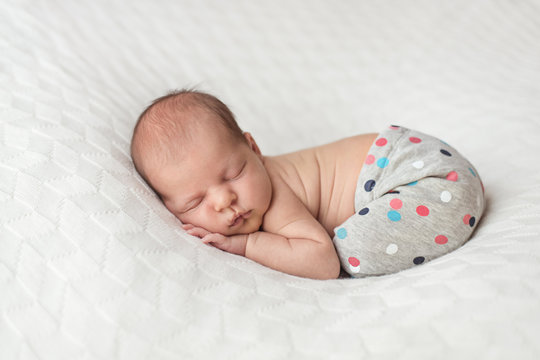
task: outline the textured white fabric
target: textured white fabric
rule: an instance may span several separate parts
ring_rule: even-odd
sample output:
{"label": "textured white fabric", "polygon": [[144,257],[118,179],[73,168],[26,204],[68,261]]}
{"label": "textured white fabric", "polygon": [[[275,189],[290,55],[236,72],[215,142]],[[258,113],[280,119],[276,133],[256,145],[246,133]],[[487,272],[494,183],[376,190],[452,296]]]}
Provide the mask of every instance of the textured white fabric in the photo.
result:
{"label": "textured white fabric", "polygon": [[[187,1],[165,0],[141,1],[61,1],[3,0],[0,4],[0,359],[276,359],[441,358],[537,359],[540,355],[540,164],[540,2],[531,0],[453,1]],[[394,275],[354,280],[313,281],[278,273],[246,259],[208,247],[186,234],[135,173],[128,152],[133,121],[150,100],[173,88],[195,85],[218,96],[231,106],[243,128],[252,132],[265,154],[275,154],[331,141],[350,134],[377,131],[392,122],[444,138],[475,164],[486,186],[487,210],[473,237],[464,247],[437,260]]]}

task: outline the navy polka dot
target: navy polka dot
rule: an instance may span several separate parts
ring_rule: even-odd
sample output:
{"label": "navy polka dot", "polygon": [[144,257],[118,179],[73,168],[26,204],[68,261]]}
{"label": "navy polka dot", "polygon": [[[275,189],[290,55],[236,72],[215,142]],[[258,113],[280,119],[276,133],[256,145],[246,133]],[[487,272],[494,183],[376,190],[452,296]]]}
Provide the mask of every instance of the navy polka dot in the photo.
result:
{"label": "navy polka dot", "polygon": [[475,217],[471,217],[469,220],[469,224],[472,228],[474,226],[475,222]]}
{"label": "navy polka dot", "polygon": [[366,207],[362,209],[357,213],[360,215],[365,215],[369,213],[369,208]]}
{"label": "navy polka dot", "polygon": [[417,257],[416,256],[413,260],[414,264],[417,265],[422,264],[425,260],[425,258],[421,256]]}
{"label": "navy polka dot", "polygon": [[442,149],[439,151],[444,155],[448,156],[452,156],[452,154],[446,150]]}
{"label": "navy polka dot", "polygon": [[371,192],[373,189],[376,183],[375,180],[369,180],[364,184],[364,188],[366,192]]}

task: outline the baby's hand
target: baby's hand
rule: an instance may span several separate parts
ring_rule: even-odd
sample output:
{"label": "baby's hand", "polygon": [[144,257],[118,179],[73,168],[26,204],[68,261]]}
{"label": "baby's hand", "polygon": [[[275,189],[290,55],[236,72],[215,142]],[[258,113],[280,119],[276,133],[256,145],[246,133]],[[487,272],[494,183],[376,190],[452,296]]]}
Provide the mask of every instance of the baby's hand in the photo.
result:
{"label": "baby's hand", "polygon": [[195,227],[194,225],[190,224],[183,224],[182,227],[189,234],[198,237],[202,239],[203,238],[207,235],[211,234],[210,232],[203,228],[199,227]]}
{"label": "baby's hand", "polygon": [[197,227],[190,224],[185,224],[181,226],[186,230],[188,234],[198,237],[202,239],[203,243],[211,245],[221,250],[232,253],[244,256],[245,252],[245,241],[247,240],[247,236],[240,235],[228,237],[218,233],[212,233],[203,228]]}

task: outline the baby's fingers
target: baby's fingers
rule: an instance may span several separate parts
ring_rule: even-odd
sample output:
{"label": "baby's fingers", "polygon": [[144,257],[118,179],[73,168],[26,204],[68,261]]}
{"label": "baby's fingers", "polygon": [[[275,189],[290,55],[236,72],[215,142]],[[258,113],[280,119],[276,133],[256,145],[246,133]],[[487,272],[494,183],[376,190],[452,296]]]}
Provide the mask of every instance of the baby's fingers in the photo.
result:
{"label": "baby's fingers", "polygon": [[211,245],[218,248],[224,251],[223,247],[224,245],[227,241],[227,237],[217,233],[210,233],[202,238],[203,243]]}
{"label": "baby's fingers", "polygon": [[202,237],[201,239],[203,243],[208,245],[212,245],[213,241],[214,241],[213,238],[207,235],[207,236]]}
{"label": "baby's fingers", "polygon": [[190,224],[187,224],[182,227],[186,230],[186,231],[188,234],[202,238],[207,235],[211,233],[202,228],[198,227],[196,227]]}

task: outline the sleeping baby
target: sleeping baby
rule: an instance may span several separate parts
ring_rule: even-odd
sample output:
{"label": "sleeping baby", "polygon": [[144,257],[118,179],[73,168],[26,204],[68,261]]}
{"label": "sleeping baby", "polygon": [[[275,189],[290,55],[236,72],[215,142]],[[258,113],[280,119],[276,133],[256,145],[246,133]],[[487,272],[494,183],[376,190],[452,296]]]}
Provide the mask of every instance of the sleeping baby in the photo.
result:
{"label": "sleeping baby", "polygon": [[389,274],[421,264],[454,250],[467,241],[481,217],[484,207],[483,187],[477,170],[450,145],[431,136],[399,126],[391,126],[380,133],[356,135],[328,144],[278,156],[264,156],[252,135],[240,129],[228,107],[212,95],[193,90],[180,90],[156,99],[140,116],[134,130],[131,147],[132,158],[137,171],[160,198],[169,211],[179,219],[188,233],[221,250],[246,257],[271,268],[297,276],[319,279],[338,278],[341,268],[354,277]]}

